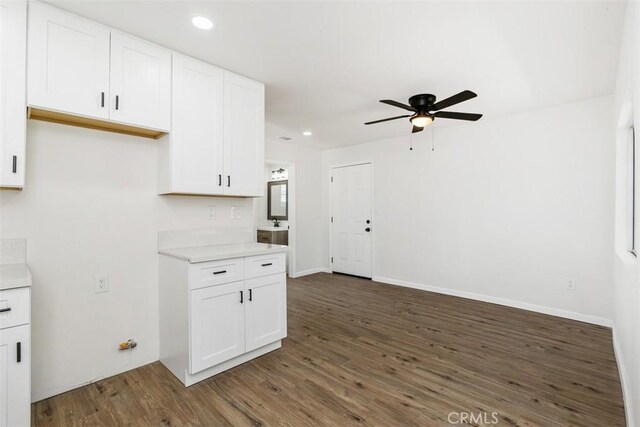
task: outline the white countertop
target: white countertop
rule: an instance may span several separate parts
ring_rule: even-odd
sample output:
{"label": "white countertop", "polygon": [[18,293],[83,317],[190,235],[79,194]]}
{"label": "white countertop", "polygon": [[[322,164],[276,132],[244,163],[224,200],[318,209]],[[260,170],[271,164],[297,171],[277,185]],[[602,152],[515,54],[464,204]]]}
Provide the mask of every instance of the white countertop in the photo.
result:
{"label": "white countertop", "polygon": [[0,290],[4,290],[23,287],[30,287],[32,283],[31,274],[26,264],[8,264],[6,265],[0,265]]}
{"label": "white countertop", "polygon": [[192,263],[196,263],[249,256],[288,251],[288,246],[271,244],[257,243],[245,243],[221,245],[167,249],[160,250],[159,253],[165,255],[184,260]]}
{"label": "white countertop", "polygon": [[285,227],[264,226],[260,226],[256,228],[261,231],[288,231],[288,229],[285,225]]}

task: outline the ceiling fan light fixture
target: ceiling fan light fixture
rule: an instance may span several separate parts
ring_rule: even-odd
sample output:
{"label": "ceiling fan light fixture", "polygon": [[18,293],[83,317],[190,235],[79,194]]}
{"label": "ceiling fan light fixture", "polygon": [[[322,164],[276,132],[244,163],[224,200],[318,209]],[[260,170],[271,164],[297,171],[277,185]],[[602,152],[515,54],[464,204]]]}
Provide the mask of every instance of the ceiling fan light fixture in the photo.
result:
{"label": "ceiling fan light fixture", "polygon": [[422,128],[429,126],[433,121],[433,117],[429,115],[417,115],[409,119],[414,126]]}

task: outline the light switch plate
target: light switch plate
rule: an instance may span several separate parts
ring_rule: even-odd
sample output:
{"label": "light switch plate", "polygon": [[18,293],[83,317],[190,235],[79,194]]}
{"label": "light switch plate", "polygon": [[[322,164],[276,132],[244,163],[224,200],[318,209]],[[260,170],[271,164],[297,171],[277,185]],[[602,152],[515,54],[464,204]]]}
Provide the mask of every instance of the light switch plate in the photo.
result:
{"label": "light switch plate", "polygon": [[214,220],[216,219],[216,207],[214,206],[209,206],[208,209],[208,215],[209,219]]}

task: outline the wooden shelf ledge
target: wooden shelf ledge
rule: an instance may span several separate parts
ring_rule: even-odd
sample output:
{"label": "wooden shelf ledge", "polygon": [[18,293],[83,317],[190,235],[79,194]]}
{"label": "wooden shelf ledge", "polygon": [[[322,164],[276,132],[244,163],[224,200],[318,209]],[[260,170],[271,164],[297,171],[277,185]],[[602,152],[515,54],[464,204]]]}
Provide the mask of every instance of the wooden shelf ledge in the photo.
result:
{"label": "wooden shelf ledge", "polygon": [[47,110],[34,107],[27,107],[27,118],[37,120],[99,130],[154,139],[158,139],[167,134],[167,132],[158,130],[138,127],[99,119],[80,116],[54,111]]}

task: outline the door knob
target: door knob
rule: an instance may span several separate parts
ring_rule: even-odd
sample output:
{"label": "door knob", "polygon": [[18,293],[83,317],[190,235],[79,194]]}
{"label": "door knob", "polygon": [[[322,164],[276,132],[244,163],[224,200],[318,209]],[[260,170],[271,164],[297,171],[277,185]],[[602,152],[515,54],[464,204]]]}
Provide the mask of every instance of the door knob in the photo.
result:
{"label": "door knob", "polygon": [[366,223],[369,224],[370,224],[371,221],[370,220],[366,220]]}
{"label": "door knob", "polygon": [[368,226],[365,230],[366,232],[370,232],[371,230]]}

